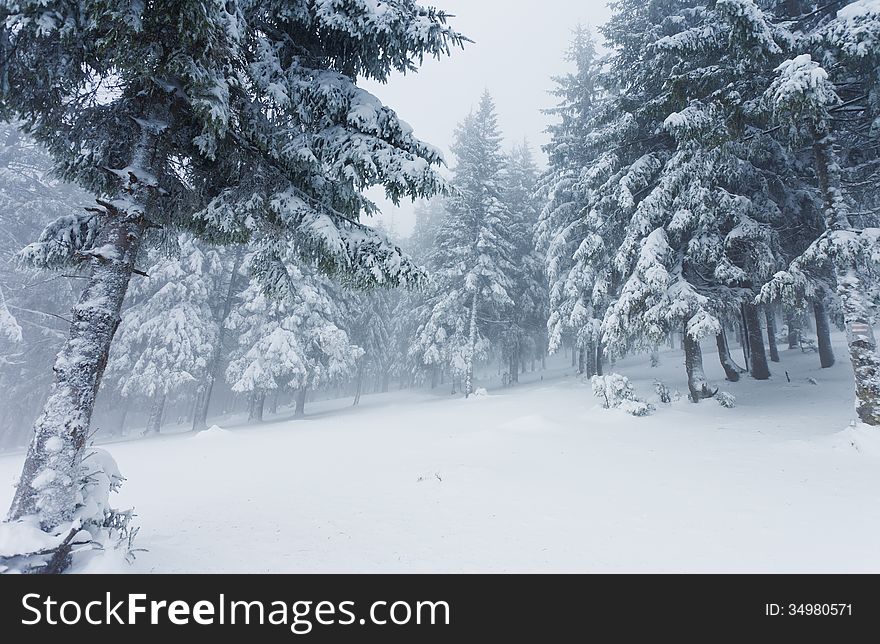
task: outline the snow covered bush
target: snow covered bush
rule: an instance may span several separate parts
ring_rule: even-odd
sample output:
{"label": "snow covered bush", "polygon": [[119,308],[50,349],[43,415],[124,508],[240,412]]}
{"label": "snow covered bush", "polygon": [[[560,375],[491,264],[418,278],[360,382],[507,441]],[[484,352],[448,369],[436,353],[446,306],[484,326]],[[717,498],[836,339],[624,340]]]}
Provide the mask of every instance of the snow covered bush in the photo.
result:
{"label": "snow covered bush", "polygon": [[716,394],[715,398],[719,405],[725,408],[731,409],[736,406],[736,397],[732,394],[728,392],[720,392]]}
{"label": "snow covered bush", "polygon": [[643,417],[651,415],[656,409],[653,404],[640,400],[623,400],[620,405],[620,409],[631,415],[638,417]]}
{"label": "snow covered bush", "polygon": [[661,403],[668,404],[672,402],[672,392],[669,388],[665,383],[659,381],[655,381],[654,386],[655,391]]}
{"label": "snow covered bush", "polygon": [[[113,458],[105,450],[92,448],[87,451],[80,464],[78,482],[79,493],[77,506],[71,521],[50,531],[43,530],[34,516],[0,524],[0,573],[53,574],[69,569],[74,573],[86,566],[95,567],[99,558],[111,559],[115,562],[128,562],[133,558],[132,542],[138,530],[130,527],[132,512],[115,510],[110,505],[110,493],[118,491],[124,480]],[[36,485],[48,483],[60,474],[56,469],[46,468],[35,481]]]}
{"label": "snow covered bush", "polygon": [[591,382],[594,396],[603,400],[603,406],[606,410],[619,408],[635,416],[648,416],[656,410],[652,405],[637,398],[633,387],[628,378],[620,374],[613,373],[608,375],[592,377]]}

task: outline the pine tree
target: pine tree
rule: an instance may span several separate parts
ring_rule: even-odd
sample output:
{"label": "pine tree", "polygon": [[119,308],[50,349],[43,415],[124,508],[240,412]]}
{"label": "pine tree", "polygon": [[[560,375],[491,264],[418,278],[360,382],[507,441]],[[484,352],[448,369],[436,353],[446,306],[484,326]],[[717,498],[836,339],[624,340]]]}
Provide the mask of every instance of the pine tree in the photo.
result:
{"label": "pine tree", "polygon": [[521,369],[527,359],[533,360],[539,352],[545,352],[543,338],[546,334],[547,312],[546,279],[540,257],[535,245],[536,231],[540,210],[537,188],[538,170],[527,141],[507,154],[502,197],[510,214],[509,237],[513,245],[512,265],[510,297],[515,305],[508,310],[501,333],[504,352],[508,360],[509,383],[516,383]]}
{"label": "pine tree", "polygon": [[266,394],[287,386],[297,392],[295,415],[304,416],[304,407],[308,391],[326,383],[353,375],[364,350],[352,343],[344,327],[344,313],[338,304],[340,297],[332,283],[312,268],[292,262],[284,265],[285,276],[279,278],[290,286],[282,293],[267,294],[259,281],[254,280],[241,296],[239,306],[230,316],[228,325],[238,336],[239,349],[233,357],[226,371],[227,380],[235,392],[247,392],[251,397],[251,421],[262,421]]}
{"label": "pine tree", "polygon": [[488,353],[498,321],[503,319],[505,310],[513,304],[511,300],[514,245],[511,239],[511,215],[503,199],[503,173],[505,165],[494,102],[487,92],[481,99],[478,109],[467,117],[457,129],[453,149],[457,159],[453,182],[454,193],[446,202],[446,215],[437,232],[436,249],[429,260],[437,283],[426,310],[427,319],[420,327],[415,349],[426,365],[446,363],[463,376],[465,397],[473,394],[474,361]]}
{"label": "pine tree", "polygon": [[557,86],[554,92],[561,102],[547,113],[560,120],[550,127],[551,141],[545,148],[551,165],[541,180],[540,193],[545,201],[536,232],[537,248],[543,257],[549,286],[548,349],[556,352],[568,338],[585,359],[584,369],[590,376],[602,367],[597,362],[600,337],[600,325],[610,278],[606,240],[612,245],[614,231],[604,218],[609,212],[598,207],[621,178],[612,170],[617,158],[608,152],[608,140],[614,128],[608,122],[609,115],[604,109],[608,96],[601,84],[602,76],[593,38],[588,29],[577,27],[566,59],[575,66],[574,72],[554,79]]}
{"label": "pine tree", "polygon": [[429,196],[445,186],[432,167],[442,162],[437,151],[418,141],[393,112],[355,84],[358,78],[387,79],[393,70],[412,71],[424,56],[442,56],[463,39],[445,24],[446,14],[403,0],[379,4],[367,0],[309,3],[277,0],[259,3],[232,2],[82,3],[25,0],[0,6],[0,111],[5,119],[21,119],[23,128],[49,149],[62,176],[99,195],[97,206],[54,223],[24,257],[39,266],[74,266],[88,272],[88,280],[74,312],[69,338],[56,361],[53,387],[36,427],[8,519],[35,518],[46,532],[64,531],[81,506],[80,468],[95,398],[139,251],[154,238],[181,229],[224,243],[248,240],[258,248],[251,271],[270,277],[292,239],[300,256],[354,283],[416,284],[423,273],[389,242],[357,220],[374,207],[361,195],[364,188],[382,184],[390,198]]}

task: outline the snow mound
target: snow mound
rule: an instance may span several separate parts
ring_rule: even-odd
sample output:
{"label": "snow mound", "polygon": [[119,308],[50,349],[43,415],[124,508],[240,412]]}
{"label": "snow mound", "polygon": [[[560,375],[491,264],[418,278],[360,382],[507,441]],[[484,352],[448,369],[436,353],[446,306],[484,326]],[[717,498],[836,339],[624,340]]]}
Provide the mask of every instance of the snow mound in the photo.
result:
{"label": "snow mound", "polygon": [[478,388],[472,393],[473,397],[478,398],[483,397],[487,397],[489,396],[488,392],[486,388]]}
{"label": "snow mound", "polygon": [[214,440],[218,438],[222,438],[233,434],[228,430],[226,430],[217,425],[213,425],[212,427],[196,434],[194,438],[201,440],[207,439]]}
{"label": "snow mound", "polygon": [[876,457],[880,457],[880,431],[864,424],[856,424],[854,423],[844,430],[832,436],[832,447],[836,449],[853,450],[861,454]]}

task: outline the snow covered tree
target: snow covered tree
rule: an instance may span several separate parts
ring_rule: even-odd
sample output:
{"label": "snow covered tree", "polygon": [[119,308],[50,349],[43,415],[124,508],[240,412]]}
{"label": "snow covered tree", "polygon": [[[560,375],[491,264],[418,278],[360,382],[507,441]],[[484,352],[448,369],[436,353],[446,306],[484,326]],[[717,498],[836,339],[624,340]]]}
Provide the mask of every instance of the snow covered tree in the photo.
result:
{"label": "snow covered tree", "polygon": [[877,246],[880,229],[874,228],[859,229],[852,224],[849,214],[850,205],[842,188],[841,171],[835,145],[831,110],[843,103],[827,71],[808,54],[802,54],[778,66],[778,77],[767,91],[766,98],[784,133],[797,145],[808,141],[813,147],[817,183],[824,207],[825,230],[802,255],[793,261],[789,270],[778,274],[765,289],[765,298],[789,282],[803,280],[802,276],[813,267],[826,267],[834,273],[847,331],[850,356],[855,374],[857,409],[860,420],[869,425],[880,425],[880,357],[872,329],[873,315],[869,294],[876,279]]}
{"label": "snow covered tree", "polygon": [[470,114],[457,128],[453,150],[457,158],[453,181],[454,193],[447,201],[445,217],[437,232],[436,248],[430,259],[436,284],[425,311],[427,317],[420,326],[413,349],[426,365],[446,363],[463,375],[465,397],[473,393],[474,362],[486,354],[506,310],[514,304],[511,298],[514,248],[510,212],[503,200],[503,173],[505,166],[494,103],[487,92],[481,99],[478,109]]}
{"label": "snow covered tree", "polygon": [[541,206],[537,190],[538,169],[528,144],[524,142],[509,152],[506,161],[502,197],[510,214],[510,226],[508,235],[513,245],[511,261],[513,271],[509,276],[511,287],[509,293],[514,305],[508,311],[501,330],[503,350],[507,358],[509,379],[510,384],[518,382],[518,376],[527,358],[533,361],[538,352],[544,355],[547,317],[547,283],[542,262],[535,246],[536,230]]}
{"label": "snow covered tree", "polygon": [[424,56],[442,56],[463,39],[446,24],[446,15],[408,0],[367,0],[235,2],[50,2],[28,0],[0,3],[0,112],[5,119],[20,119],[23,128],[49,149],[62,176],[99,195],[96,206],[56,221],[23,256],[33,265],[78,267],[89,276],[74,312],[69,337],[55,365],[55,382],[35,429],[9,515],[12,521],[32,516],[47,533],[63,531],[81,504],[80,468],[95,398],[139,251],[154,238],[183,228],[214,242],[250,241],[258,250],[252,270],[268,277],[293,239],[299,254],[327,272],[357,283],[412,284],[422,280],[422,272],[388,241],[358,221],[374,207],[362,195],[365,188],[381,184],[390,198],[429,196],[445,186],[433,167],[441,162],[438,151],[418,141],[396,114],[356,84],[359,77],[385,81],[393,71],[412,71]]}
{"label": "snow covered tree", "polygon": [[230,329],[237,333],[239,348],[225,372],[233,391],[251,394],[250,420],[262,421],[266,394],[288,386],[297,392],[295,415],[303,416],[308,391],[335,379],[351,377],[364,350],[353,344],[344,328],[344,314],[339,305],[340,297],[332,283],[313,268],[291,261],[283,266],[284,274],[272,281],[286,285],[283,291],[267,293],[260,281],[254,280],[241,296],[239,307],[232,312],[227,323]]}
{"label": "snow covered tree", "polygon": [[545,202],[536,232],[537,247],[543,256],[549,288],[548,349],[555,352],[568,340],[583,357],[583,369],[589,376],[601,371],[599,356],[601,318],[606,305],[610,276],[610,264],[606,251],[614,242],[612,235],[616,235],[611,208],[600,209],[600,204],[608,204],[615,185],[621,185],[621,177],[612,170],[617,156],[608,153],[608,140],[615,128],[607,122],[610,116],[603,108],[608,96],[601,86],[602,74],[593,38],[588,29],[577,27],[566,59],[576,68],[570,74],[555,78],[555,92],[560,104],[547,112],[559,120],[550,127],[551,141],[545,148],[551,165],[540,181],[540,192]]}
{"label": "snow covered tree", "polygon": [[222,275],[220,257],[216,251],[207,250],[188,236],[182,236],[174,257],[157,250],[150,253],[149,277],[137,283],[130,294],[132,304],[123,313],[119,330],[110,355],[105,382],[114,383],[124,397],[141,396],[153,401],[145,433],[159,433],[168,400],[191,394],[205,371],[219,339],[219,332],[211,306],[216,294],[215,276]]}

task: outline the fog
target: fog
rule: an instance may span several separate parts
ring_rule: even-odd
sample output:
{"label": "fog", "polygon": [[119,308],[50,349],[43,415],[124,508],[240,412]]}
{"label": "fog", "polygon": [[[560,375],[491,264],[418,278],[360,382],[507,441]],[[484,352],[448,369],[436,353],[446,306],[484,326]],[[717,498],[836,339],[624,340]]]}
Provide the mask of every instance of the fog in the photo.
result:
{"label": "fog", "polygon": [[[547,0],[538,4],[500,0],[450,0],[436,4],[455,16],[450,23],[473,41],[462,50],[453,51],[451,58],[427,61],[416,74],[396,75],[386,84],[370,83],[364,84],[413,127],[420,138],[443,150],[448,165],[454,167],[454,158],[449,149],[455,127],[476,103],[484,90],[488,90],[496,101],[500,126],[508,145],[527,139],[537,154],[547,139],[545,131],[550,118],[541,111],[554,105],[554,97],[548,93],[552,87],[552,76],[566,71],[565,54],[573,28],[579,24],[596,28],[606,21],[611,12],[604,1]],[[398,208],[383,198],[382,190],[374,190],[371,195],[382,208],[382,221],[402,235],[409,234],[413,224],[413,205],[407,201]]]}

